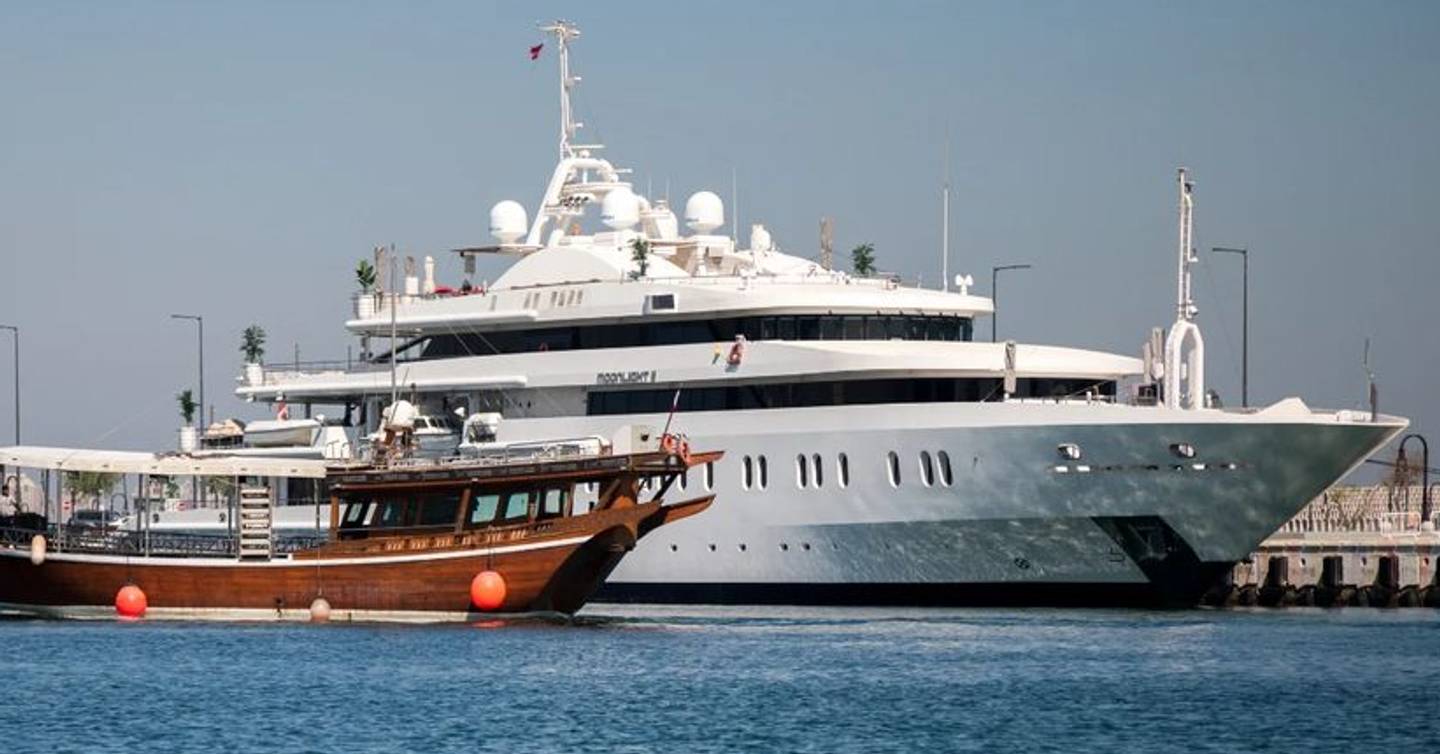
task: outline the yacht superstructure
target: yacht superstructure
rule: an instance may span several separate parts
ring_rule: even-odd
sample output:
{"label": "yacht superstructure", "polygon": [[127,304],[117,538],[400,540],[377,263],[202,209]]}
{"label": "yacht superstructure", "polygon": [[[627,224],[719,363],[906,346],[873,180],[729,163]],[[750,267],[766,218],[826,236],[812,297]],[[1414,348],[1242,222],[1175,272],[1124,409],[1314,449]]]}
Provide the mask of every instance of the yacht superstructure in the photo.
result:
{"label": "yacht superstructure", "polygon": [[[499,202],[489,217],[497,245],[457,250],[470,272],[477,255],[504,254],[516,260],[494,284],[450,289],[435,283],[433,261],[358,297],[347,329],[362,340],[366,363],[346,369],[248,370],[237,393],[250,400],[342,407],[363,435],[400,391],[435,416],[501,414],[492,431],[505,443],[582,435],[609,436],[623,424],[665,424],[674,414],[694,443],[727,450],[724,460],[684,475],[679,484],[724,494],[724,504],[647,540],[613,573],[605,593],[612,598],[660,601],[755,601],[940,604],[1189,602],[1311,499],[1407,426],[1405,420],[1369,412],[1312,410],[1295,397],[1258,410],[1220,409],[1206,397],[1203,350],[1189,285],[1193,188],[1185,171],[1179,172],[1180,224],[1177,319],[1164,343],[1154,332],[1142,358],[1053,346],[972,341],[973,322],[994,309],[964,284],[940,292],[840,271],[780,250],[763,226],[753,226],[747,249],[723,234],[724,205],[713,192],[694,193],[678,218],[667,202],[640,195],[597,146],[575,143],[569,49],[579,30],[561,21],[543,28],[556,38],[560,67],[560,159],[532,221],[518,202]],[[602,228],[586,232],[582,221],[597,207]]]}

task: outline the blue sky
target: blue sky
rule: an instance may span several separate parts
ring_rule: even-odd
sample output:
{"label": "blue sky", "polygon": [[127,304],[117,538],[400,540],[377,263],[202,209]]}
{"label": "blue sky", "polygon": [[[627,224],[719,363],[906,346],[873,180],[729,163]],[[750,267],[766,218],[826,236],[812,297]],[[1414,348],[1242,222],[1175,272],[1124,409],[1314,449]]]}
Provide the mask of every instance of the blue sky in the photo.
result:
{"label": "blue sky", "polygon": [[[1148,329],[1173,318],[1174,167],[1187,164],[1197,183],[1196,237],[1206,259],[1196,279],[1213,385],[1238,404],[1240,260],[1209,255],[1214,244],[1252,248],[1252,403],[1298,394],[1317,406],[1358,407],[1365,397],[1361,344],[1370,336],[1384,410],[1412,417],[1421,431],[1440,424],[1433,388],[1439,363],[1435,179],[1440,170],[1440,6],[1433,3],[670,3],[491,5],[480,3],[7,3],[0,5],[0,321],[23,327],[26,442],[149,448],[173,443],[175,391],[194,385],[194,326],[168,319],[172,311],[206,315],[208,397],[219,415],[257,415],[229,394],[240,367],[239,331],[253,321],[271,333],[270,360],[344,358],[352,265],[378,243],[441,259],[442,280],[459,277],[444,249],[487,241],[487,208],[512,197],[532,210],[554,161],[557,112],[553,56],[527,60],[537,20],[561,16],[580,23],[578,114],[616,162],[677,201],[702,188],[728,196],[732,169],[740,176],[740,223],[765,222],[783,248],[813,254],[820,215],[835,217],[838,249],[874,242],[881,267],[937,283],[943,145],[951,142],[952,269],[988,282],[991,264],[1034,263],[1002,283],[1002,337],[1136,353]],[[0,336],[0,442],[11,439],[9,336]]]}

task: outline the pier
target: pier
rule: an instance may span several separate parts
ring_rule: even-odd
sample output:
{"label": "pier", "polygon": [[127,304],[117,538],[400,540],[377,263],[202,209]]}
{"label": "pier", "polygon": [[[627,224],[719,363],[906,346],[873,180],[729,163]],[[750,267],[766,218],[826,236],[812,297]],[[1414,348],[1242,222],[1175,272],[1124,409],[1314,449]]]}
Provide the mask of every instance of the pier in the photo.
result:
{"label": "pier", "polygon": [[1204,603],[1214,606],[1303,606],[1440,607],[1440,585],[1436,561],[1440,554],[1439,515],[1424,506],[1425,490],[1421,485],[1380,484],[1371,486],[1336,486],[1312,502],[1230,571],[1225,583],[1208,592]]}

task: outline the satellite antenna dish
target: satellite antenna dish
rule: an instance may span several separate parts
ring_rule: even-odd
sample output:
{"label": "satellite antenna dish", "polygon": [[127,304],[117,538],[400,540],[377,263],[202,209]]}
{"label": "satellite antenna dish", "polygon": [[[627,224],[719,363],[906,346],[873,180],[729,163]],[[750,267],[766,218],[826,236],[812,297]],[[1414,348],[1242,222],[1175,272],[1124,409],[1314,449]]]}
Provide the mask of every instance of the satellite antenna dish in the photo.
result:
{"label": "satellite antenna dish", "polygon": [[953,281],[958,290],[961,295],[968,295],[968,288],[974,284],[973,276],[969,275],[962,275],[958,274],[954,277]]}

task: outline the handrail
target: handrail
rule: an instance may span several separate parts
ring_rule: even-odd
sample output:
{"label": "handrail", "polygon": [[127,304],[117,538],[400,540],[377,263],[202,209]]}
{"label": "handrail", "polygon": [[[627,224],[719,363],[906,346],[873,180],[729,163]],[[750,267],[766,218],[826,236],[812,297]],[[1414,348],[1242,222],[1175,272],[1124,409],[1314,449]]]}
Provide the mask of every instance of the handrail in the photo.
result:
{"label": "handrail", "polygon": [[[128,556],[204,557],[239,557],[238,539],[232,535],[199,534],[171,532],[135,531],[59,525],[51,524],[43,531],[10,527],[0,529],[0,546],[29,547],[35,534],[45,534],[47,551],[58,553],[77,553]],[[327,535],[279,535],[274,538],[273,552],[285,555],[314,548],[328,541]]]}

